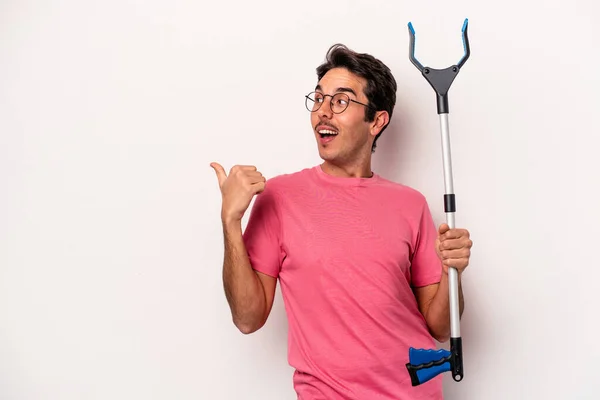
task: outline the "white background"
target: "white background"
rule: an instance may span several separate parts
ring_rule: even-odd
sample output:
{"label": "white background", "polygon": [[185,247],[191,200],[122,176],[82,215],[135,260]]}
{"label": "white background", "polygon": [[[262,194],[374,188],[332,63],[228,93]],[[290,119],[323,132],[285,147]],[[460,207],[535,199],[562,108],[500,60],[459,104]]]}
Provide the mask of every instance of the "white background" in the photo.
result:
{"label": "white background", "polygon": [[232,325],[221,282],[223,248],[220,221],[220,195],[211,162],[255,165],[268,177],[320,163],[303,98],[316,84],[315,69],[331,45],[339,42],[382,59],[392,70],[398,80],[398,101],[391,126],[380,139],[373,163],[376,173],[416,188],[428,197],[437,224],[443,222],[443,181],[438,121],[433,90],[409,61],[407,22],[412,21],[417,32],[417,58],[434,69],[449,66],[462,58],[461,26],[468,17],[472,54],[450,90],[450,122],[457,202],[457,226],[470,229],[474,243],[472,261],[464,277],[466,307],[462,322],[465,380],[456,384],[445,374],[445,398],[467,400],[546,399],[597,399],[600,390],[598,229],[600,173],[598,114],[600,107],[599,6],[593,0],[420,2],[416,1],[160,1],[2,0],[0,12],[0,400],[165,399],[295,399],[286,349],[287,324],[279,290],[269,322],[257,333],[245,337]]}

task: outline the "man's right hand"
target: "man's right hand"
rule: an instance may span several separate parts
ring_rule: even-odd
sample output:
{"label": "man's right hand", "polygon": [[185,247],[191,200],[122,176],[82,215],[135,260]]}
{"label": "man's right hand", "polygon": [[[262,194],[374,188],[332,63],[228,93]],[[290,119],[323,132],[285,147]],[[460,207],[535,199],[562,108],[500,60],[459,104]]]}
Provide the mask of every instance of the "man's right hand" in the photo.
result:
{"label": "man's right hand", "polygon": [[209,165],[215,170],[222,196],[222,210],[221,217],[224,222],[228,222],[241,221],[254,195],[261,193],[265,188],[266,180],[255,166],[251,166],[237,165],[232,167],[228,175],[220,164],[214,162]]}

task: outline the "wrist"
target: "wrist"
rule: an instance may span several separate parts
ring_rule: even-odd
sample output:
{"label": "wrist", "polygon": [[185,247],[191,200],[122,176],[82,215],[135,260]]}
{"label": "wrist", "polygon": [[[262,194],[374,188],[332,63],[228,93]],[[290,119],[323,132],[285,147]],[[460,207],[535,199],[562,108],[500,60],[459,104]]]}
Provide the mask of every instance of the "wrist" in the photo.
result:
{"label": "wrist", "polygon": [[241,220],[237,218],[225,215],[222,215],[221,218],[224,229],[228,230],[237,229],[241,229]]}

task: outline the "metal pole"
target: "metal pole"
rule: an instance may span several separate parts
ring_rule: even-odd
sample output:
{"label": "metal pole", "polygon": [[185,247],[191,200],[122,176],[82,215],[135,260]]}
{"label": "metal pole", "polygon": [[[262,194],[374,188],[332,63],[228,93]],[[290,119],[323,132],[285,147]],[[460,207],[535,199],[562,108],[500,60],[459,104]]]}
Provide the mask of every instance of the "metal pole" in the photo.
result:
{"label": "metal pole", "polygon": [[[440,116],[441,140],[442,144],[444,179],[446,199],[446,220],[451,230],[455,228],[455,207],[452,166],[448,113],[443,113],[438,115]],[[460,315],[459,304],[458,281],[458,271],[454,268],[450,267],[448,271],[451,333],[451,338],[456,338],[460,337]]]}

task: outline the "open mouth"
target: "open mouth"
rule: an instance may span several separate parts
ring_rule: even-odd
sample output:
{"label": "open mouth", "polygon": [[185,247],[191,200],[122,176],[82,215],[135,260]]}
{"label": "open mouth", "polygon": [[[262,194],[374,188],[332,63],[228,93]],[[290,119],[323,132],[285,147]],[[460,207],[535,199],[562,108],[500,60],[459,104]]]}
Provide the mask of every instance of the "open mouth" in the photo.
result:
{"label": "open mouth", "polygon": [[330,129],[320,129],[317,131],[321,138],[331,138],[335,137],[338,133],[337,131]]}

